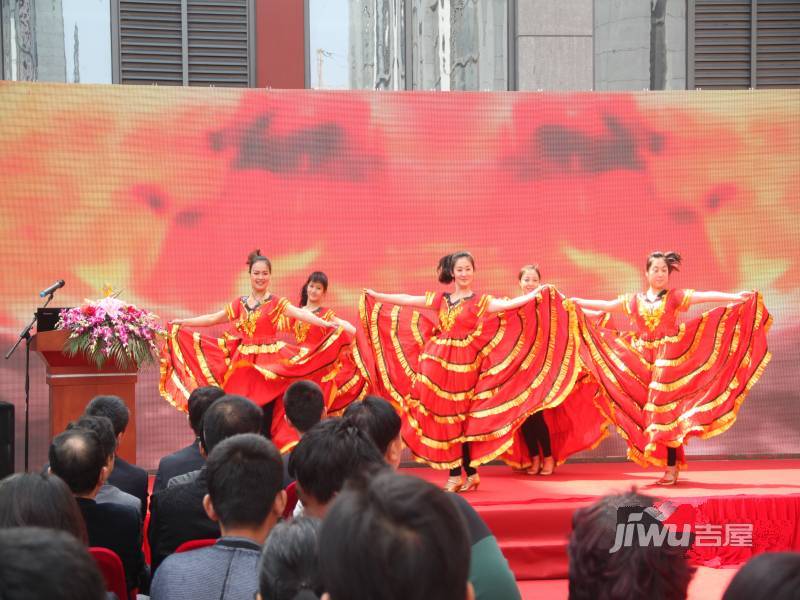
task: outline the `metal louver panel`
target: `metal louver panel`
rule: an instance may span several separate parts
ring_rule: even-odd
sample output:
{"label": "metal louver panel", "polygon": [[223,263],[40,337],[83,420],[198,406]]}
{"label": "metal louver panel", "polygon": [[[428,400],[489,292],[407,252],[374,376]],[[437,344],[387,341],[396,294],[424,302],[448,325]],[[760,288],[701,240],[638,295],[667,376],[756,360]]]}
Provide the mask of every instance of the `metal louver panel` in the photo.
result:
{"label": "metal louver panel", "polygon": [[253,0],[114,0],[118,24],[114,32],[120,67],[114,81],[125,84],[145,84],[248,87],[254,79],[252,26]]}
{"label": "metal louver panel", "polygon": [[248,47],[248,0],[188,0],[187,6],[188,52],[188,85],[205,86],[211,85],[222,86],[247,87],[249,82]]}
{"label": "metal louver panel", "polygon": [[756,71],[758,88],[800,87],[800,0],[758,0],[757,5]]}
{"label": "metal louver panel", "polygon": [[182,85],[182,33],[181,0],[137,0],[133,1],[119,0],[119,31],[120,83],[133,84]]}
{"label": "metal louver panel", "polygon": [[751,74],[751,0],[695,0],[694,27],[694,87],[706,89],[729,89],[750,88]]}

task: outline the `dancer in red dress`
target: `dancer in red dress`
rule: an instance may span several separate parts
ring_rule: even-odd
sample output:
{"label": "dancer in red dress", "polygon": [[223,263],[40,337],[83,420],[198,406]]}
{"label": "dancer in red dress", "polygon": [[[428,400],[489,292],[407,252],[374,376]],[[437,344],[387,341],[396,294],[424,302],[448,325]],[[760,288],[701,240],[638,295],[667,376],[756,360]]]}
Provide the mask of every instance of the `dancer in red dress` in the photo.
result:
{"label": "dancer in red dress", "polygon": [[[340,355],[340,365],[334,377],[326,376],[321,382],[326,404],[327,415],[340,416],[352,401],[363,399],[369,392],[369,380],[366,367],[363,363],[355,340]],[[322,303],[328,289],[328,276],[320,271],[314,271],[308,277],[302,289],[299,306],[324,320],[339,323],[349,330],[350,324],[338,318],[332,309],[324,307]],[[306,348],[312,348],[318,345],[329,331],[305,321],[290,319],[290,329],[297,345]]]}
{"label": "dancer in red dress", "polygon": [[[367,289],[360,305],[362,322],[370,344],[377,374],[374,387],[403,411],[403,439],[416,460],[441,469],[452,469],[445,490],[466,491],[477,488],[480,480],[475,467],[504,454],[512,446],[516,429],[534,411],[559,405],[571,390],[579,373],[574,316],[563,308],[563,297],[548,285],[508,301],[473,292],[474,258],[466,251],[442,257],[437,270],[441,284],[456,283],[453,293],[428,293],[423,296],[378,293]],[[436,316],[432,319],[413,309],[434,311]],[[462,464],[468,476],[462,480]]]}
{"label": "dancer in red dress", "polygon": [[[282,411],[282,393],[296,379],[310,379],[319,383],[326,377],[334,377],[340,364],[339,354],[349,344],[354,328],[349,323],[326,321],[307,311],[291,305],[288,300],[271,294],[268,289],[272,270],[270,261],[257,250],[248,256],[251,290],[249,295],[238,298],[218,312],[187,319],[177,319],[170,324],[168,338],[162,351],[160,390],[162,396],[179,409],[186,411],[189,393],[198,386],[213,385],[221,387],[228,393],[244,395],[263,407],[266,427],[279,449],[288,450],[296,439],[295,431],[281,418],[273,418],[273,411]],[[306,322],[328,331],[316,344],[302,348],[277,339],[277,332],[288,328],[289,318]],[[184,327],[205,327],[226,323],[232,324],[232,329],[218,339]]]}
{"label": "dancer in red dress", "polygon": [[[605,391],[606,411],[628,443],[628,457],[642,465],[666,466],[666,472],[657,484],[672,485],[677,482],[680,468],[685,465],[683,444],[688,436],[712,437],[728,429],[734,422],[741,404],[769,362],[766,335],[772,320],[758,292],[732,294],[668,288],[670,274],[678,269],[681,259],[676,252],[655,252],[648,257],[645,273],[649,287],[645,293],[628,294],[611,301],[572,299],[579,307],[611,312],[625,312],[635,330],[622,333],[595,326],[577,310],[582,340],[581,356]],[[692,320],[679,324],[677,316],[691,305],[710,302],[731,303],[711,310]]]}
{"label": "dancer in red dress", "polygon": [[[572,454],[596,447],[608,434],[609,421],[595,403],[597,396],[601,393],[598,385],[587,371],[582,371],[572,391],[562,403],[548,410],[540,410],[529,416],[515,434],[515,443],[501,458],[517,472],[523,472],[530,475],[551,475],[558,464],[562,463]],[[522,267],[518,276],[518,281],[523,294],[528,294],[541,285],[541,273],[538,265],[530,264]],[[587,310],[582,311],[591,317],[608,318],[607,313]]]}

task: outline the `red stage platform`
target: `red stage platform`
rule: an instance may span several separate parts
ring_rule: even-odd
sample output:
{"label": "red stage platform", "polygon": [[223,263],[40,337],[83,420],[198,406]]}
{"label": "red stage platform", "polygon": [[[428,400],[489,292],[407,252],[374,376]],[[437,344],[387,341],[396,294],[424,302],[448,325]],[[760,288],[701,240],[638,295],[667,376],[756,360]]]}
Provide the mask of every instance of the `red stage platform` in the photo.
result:
{"label": "red stage platform", "polygon": [[[518,580],[558,580],[567,578],[568,565],[566,547],[574,510],[590,504],[603,495],[636,487],[642,493],[680,505],[683,512],[695,524],[718,526],[729,524],[752,524],[752,546],[696,547],[689,551],[694,563],[706,567],[734,567],[741,564],[754,554],[766,551],[800,550],[800,460],[767,460],[692,461],[676,487],[663,487],[651,485],[662,473],[654,470],[646,471],[629,462],[564,464],[550,477],[520,475],[503,466],[488,466],[481,469],[480,489],[465,495],[493,531]],[[444,484],[446,473],[424,468],[410,468],[402,470],[438,484]],[[566,590],[566,583],[551,582],[556,588]],[[730,579],[731,570],[725,568],[724,580]],[[538,585],[523,583],[522,589]]]}

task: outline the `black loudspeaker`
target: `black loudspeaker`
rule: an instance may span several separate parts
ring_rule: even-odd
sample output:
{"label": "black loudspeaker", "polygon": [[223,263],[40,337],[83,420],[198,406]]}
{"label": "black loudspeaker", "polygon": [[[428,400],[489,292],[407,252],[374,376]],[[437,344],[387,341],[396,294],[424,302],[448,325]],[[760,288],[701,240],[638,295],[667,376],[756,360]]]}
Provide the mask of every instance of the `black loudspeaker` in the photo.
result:
{"label": "black loudspeaker", "polygon": [[0,401],[0,480],[14,472],[15,422],[15,408],[13,404]]}

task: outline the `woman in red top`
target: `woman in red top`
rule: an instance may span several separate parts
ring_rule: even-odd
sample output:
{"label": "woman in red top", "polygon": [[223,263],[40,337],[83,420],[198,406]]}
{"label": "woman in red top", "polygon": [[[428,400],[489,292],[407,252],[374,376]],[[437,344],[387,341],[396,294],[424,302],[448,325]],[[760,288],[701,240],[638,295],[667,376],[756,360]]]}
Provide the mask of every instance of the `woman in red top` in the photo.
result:
{"label": "woman in red top", "polygon": [[[360,306],[362,323],[371,347],[376,371],[375,389],[393,402],[404,415],[402,432],[404,441],[416,460],[451,472],[445,490],[466,491],[477,488],[480,480],[475,467],[502,455],[512,446],[515,431],[529,415],[542,407],[557,406],[571,390],[578,372],[574,319],[563,307],[562,297],[552,287],[541,287],[515,299],[503,300],[473,292],[474,258],[466,251],[442,257],[437,270],[440,283],[455,283],[454,290],[448,293],[429,292],[422,296],[378,293],[367,289]],[[435,312],[432,319],[422,314],[422,310]],[[467,473],[466,482],[462,478],[462,465]]]}
{"label": "woman in red top", "polygon": [[[322,387],[328,415],[337,416],[342,414],[349,404],[366,396],[369,392],[369,381],[366,368],[363,364],[357,345],[354,340],[340,355],[340,365],[334,377],[323,378]],[[332,309],[324,307],[322,303],[328,291],[328,276],[320,271],[315,271],[310,274],[302,288],[299,306],[326,321],[342,324],[349,327],[349,323],[338,318]],[[313,348],[328,334],[328,330],[301,320],[293,319],[289,322],[291,332],[297,345],[306,348]]]}
{"label": "woman in red top", "polygon": [[[596,404],[601,392],[598,385],[587,371],[582,371],[573,389],[562,404],[547,410],[540,410],[529,416],[515,434],[515,444],[500,458],[516,470],[531,475],[552,475],[557,464],[561,464],[572,454],[596,447],[608,434],[609,421],[602,413]],[[541,273],[538,265],[531,264],[521,267],[518,277],[518,282],[523,294],[529,293],[541,285]],[[606,313],[586,309],[585,313],[595,317],[609,317]]]}
{"label": "woman in red top", "polygon": [[[655,252],[648,256],[645,273],[649,289],[642,293],[624,295],[612,301],[572,299],[579,307],[611,312],[625,312],[634,330],[621,333],[593,325],[578,311],[582,340],[581,353],[583,360],[605,391],[607,413],[628,443],[628,456],[641,465],[666,466],[665,476],[656,483],[663,485],[675,485],[681,467],[685,465],[683,443],[688,436],[712,437],[728,429],[734,422],[740,406],[750,389],[760,377],[771,356],[767,349],[766,334],[772,320],[759,293],[745,292],[734,294],[668,288],[670,274],[678,269],[682,258],[675,252]],[[691,305],[711,302],[732,303],[706,312],[698,318],[679,324],[677,316]]]}
{"label": "woman in red top", "polygon": [[[175,319],[170,326],[168,338],[162,351],[160,389],[162,396],[179,409],[186,411],[189,393],[198,386],[214,385],[223,388],[227,393],[246,396],[264,408],[266,426],[279,449],[287,449],[295,439],[294,431],[284,423],[284,419],[273,419],[272,414],[285,389],[296,379],[310,379],[319,383],[325,378],[335,376],[341,351],[349,344],[354,329],[350,323],[326,321],[311,313],[291,305],[288,300],[271,294],[269,288],[272,269],[270,261],[257,250],[248,256],[251,291],[249,295],[238,298],[218,312],[186,319]],[[287,328],[289,319],[310,323],[326,331],[317,344],[303,348],[278,340],[276,333]],[[218,338],[188,330],[184,327],[206,327],[226,323],[233,327]]]}

